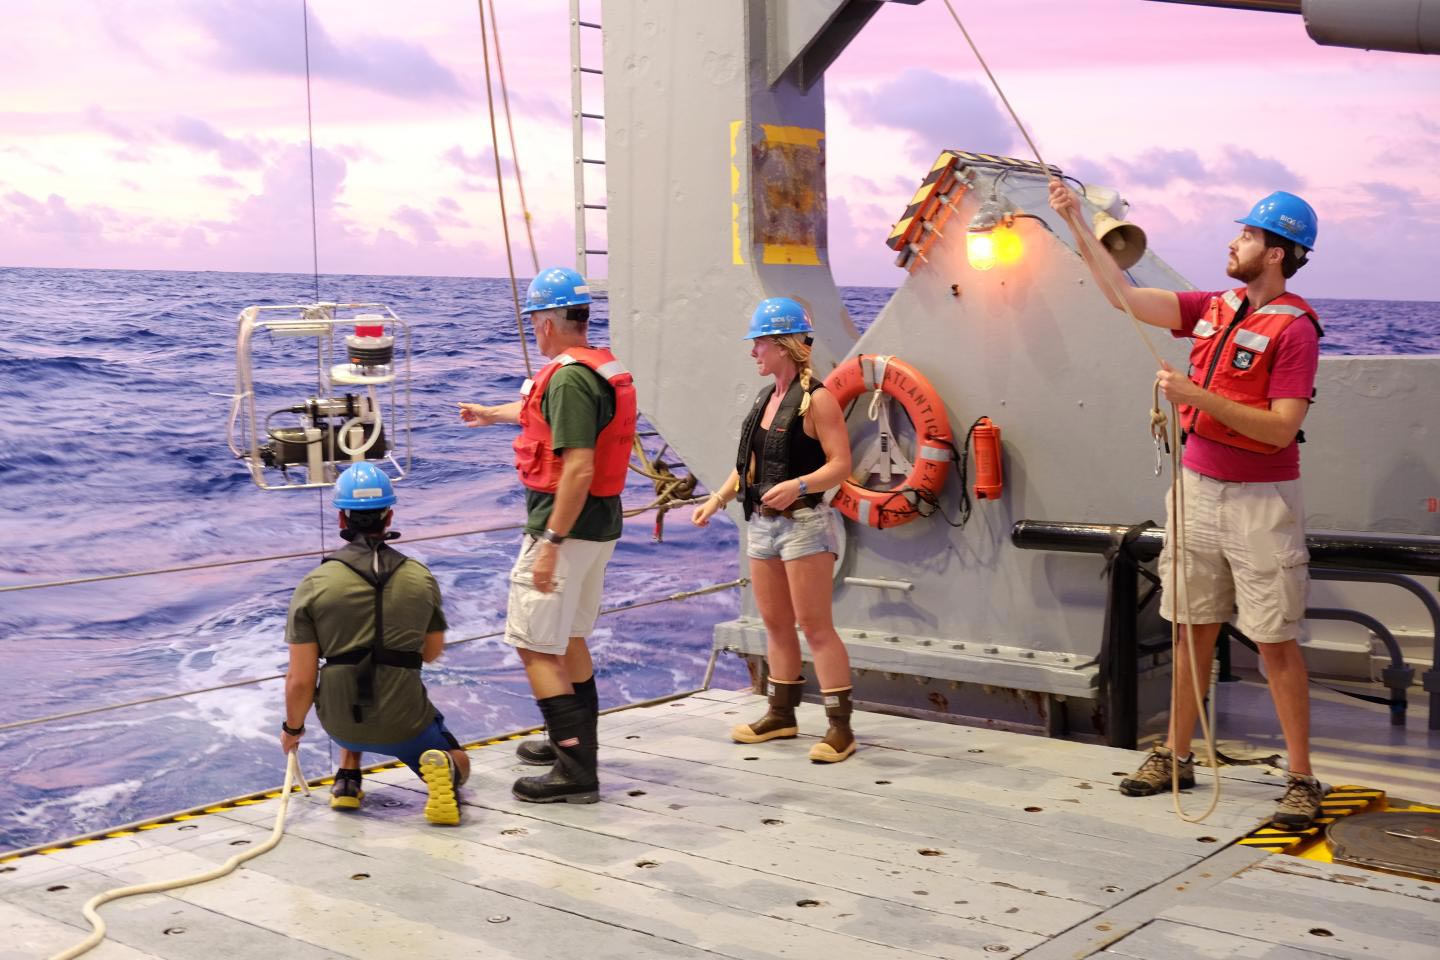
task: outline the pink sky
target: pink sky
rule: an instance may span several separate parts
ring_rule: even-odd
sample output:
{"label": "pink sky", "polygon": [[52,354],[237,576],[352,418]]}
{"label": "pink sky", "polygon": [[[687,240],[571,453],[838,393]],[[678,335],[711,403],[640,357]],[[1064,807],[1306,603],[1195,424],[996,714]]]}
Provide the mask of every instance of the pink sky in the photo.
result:
{"label": "pink sky", "polygon": [[[1120,188],[1158,253],[1202,288],[1218,284],[1234,217],[1271,189],[1293,189],[1317,206],[1322,224],[1316,257],[1294,285],[1317,297],[1440,299],[1433,251],[1440,248],[1440,58],[1316,47],[1295,16],[1224,11],[1134,0],[957,0],[956,5],[1047,159],[1084,179]],[[5,17],[12,41],[0,67],[0,265],[309,272],[310,198],[300,0],[11,0]],[[322,272],[498,276],[505,272],[485,105],[475,3],[405,5],[371,0],[314,0],[310,20]],[[903,279],[883,238],[941,147],[1027,155],[1026,146],[1003,113],[940,0],[883,9],[827,76],[832,268],[840,283],[893,286]],[[571,246],[568,39],[565,0],[496,0],[521,158],[542,261],[567,262]],[[530,272],[517,216],[511,216],[521,274]]]}

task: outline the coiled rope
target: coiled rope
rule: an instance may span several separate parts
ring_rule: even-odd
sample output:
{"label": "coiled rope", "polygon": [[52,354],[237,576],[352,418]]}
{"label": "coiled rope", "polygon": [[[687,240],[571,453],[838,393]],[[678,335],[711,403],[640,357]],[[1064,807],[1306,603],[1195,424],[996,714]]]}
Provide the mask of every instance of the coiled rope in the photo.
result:
{"label": "coiled rope", "polygon": [[[1169,422],[1160,407],[1157,380],[1150,417],[1150,431],[1157,440],[1165,440],[1170,450],[1172,476],[1170,493],[1172,524],[1172,579],[1176,587],[1175,618],[1171,621],[1172,649],[1178,653],[1182,631],[1189,653],[1193,692],[1214,778],[1214,787],[1209,805],[1203,813],[1194,817],[1186,814],[1180,802],[1178,779],[1179,757],[1171,758],[1172,800],[1175,811],[1181,819],[1194,823],[1202,822],[1217,808],[1221,792],[1220,775],[1212,726],[1208,720],[1197,672],[1192,629],[1180,630],[1180,623],[1189,621],[1188,591],[1186,587],[1184,534],[1185,518],[1178,412],[1172,402]],[[1050,171],[1040,152],[960,18],[950,0],[944,0],[944,4],[1042,170]],[[1093,271],[1111,299],[1118,302],[1159,368],[1166,365],[1116,283],[1102,269]],[[1093,259],[1107,256],[1099,242],[1074,213],[1066,211],[1065,217],[1079,243]],[[1177,657],[1172,654],[1172,728],[1178,683]]]}
{"label": "coiled rope", "polygon": [[241,864],[268,852],[276,846],[282,838],[291,794],[296,782],[307,796],[311,793],[308,782],[301,774],[296,751],[287,754],[286,772],[280,795],[280,804],[270,836],[260,845],[232,856],[216,868],[196,874],[172,880],[152,882],[112,889],[98,894],[85,903],[81,911],[93,929],[86,938],[73,946],[52,956],[49,960],[73,960],[97,946],[105,939],[107,928],[106,922],[97,911],[100,906],[118,899],[147,894],[158,893],[211,881],[225,876],[232,872]]}

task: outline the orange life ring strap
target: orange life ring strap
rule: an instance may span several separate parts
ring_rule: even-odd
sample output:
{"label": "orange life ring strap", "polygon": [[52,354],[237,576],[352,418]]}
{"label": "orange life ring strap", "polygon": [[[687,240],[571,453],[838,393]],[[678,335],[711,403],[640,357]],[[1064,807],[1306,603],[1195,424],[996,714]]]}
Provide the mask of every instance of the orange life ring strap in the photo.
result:
{"label": "orange life ring strap", "polygon": [[919,442],[911,471],[904,480],[890,490],[875,490],[861,486],[848,479],[843,481],[832,503],[843,515],[859,523],[878,528],[902,525],[920,516],[919,502],[923,499],[933,500],[943,488],[954,453],[953,436],[940,397],[926,378],[907,363],[896,358],[873,355],[860,355],[841,364],[826,378],[825,385],[843,407],[867,392],[878,388],[902,406],[915,428]]}

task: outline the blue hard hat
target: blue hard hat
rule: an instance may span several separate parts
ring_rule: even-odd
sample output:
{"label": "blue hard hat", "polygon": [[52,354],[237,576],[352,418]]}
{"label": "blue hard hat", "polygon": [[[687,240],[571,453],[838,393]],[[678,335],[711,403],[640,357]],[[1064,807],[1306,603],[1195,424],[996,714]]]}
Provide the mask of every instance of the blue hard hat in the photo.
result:
{"label": "blue hard hat", "polygon": [[1319,224],[1314,209],[1305,201],[1296,195],[1283,191],[1276,191],[1257,202],[1248,216],[1235,222],[1263,229],[1301,245],[1308,250],[1314,248]]}
{"label": "blue hard hat", "polygon": [[340,510],[377,510],[389,508],[398,501],[390,480],[374,463],[360,462],[351,466],[340,474],[335,483],[332,505]]}
{"label": "blue hard hat", "polygon": [[761,301],[753,313],[747,333],[742,339],[751,340],[759,337],[789,334],[808,334],[814,331],[807,312],[803,306],[795,300],[784,297],[772,297]]}
{"label": "blue hard hat", "polygon": [[527,315],[538,311],[591,304],[590,289],[585,279],[576,271],[561,266],[542,271],[530,283],[521,312]]}

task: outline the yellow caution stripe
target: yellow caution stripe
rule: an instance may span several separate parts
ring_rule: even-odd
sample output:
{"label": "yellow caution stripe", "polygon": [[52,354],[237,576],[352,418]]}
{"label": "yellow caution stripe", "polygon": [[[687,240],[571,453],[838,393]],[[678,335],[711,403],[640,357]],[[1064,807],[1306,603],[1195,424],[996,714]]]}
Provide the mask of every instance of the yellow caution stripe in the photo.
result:
{"label": "yellow caution stripe", "polygon": [[1320,811],[1311,826],[1298,830],[1265,824],[1239,840],[1237,844],[1263,849],[1273,853],[1294,853],[1322,837],[1324,828],[1337,819],[1375,807],[1383,807],[1386,795],[1384,791],[1351,785],[1333,787],[1322,800]]}
{"label": "yellow caution stripe", "polygon": [[[32,855],[48,855],[97,842],[103,839],[115,839],[133,837],[138,833],[152,831],[165,826],[192,820],[205,815],[224,812],[230,809],[258,804],[280,796],[282,791],[271,789],[209,805],[159,817],[147,822],[71,838],[44,848],[21,850],[0,859],[0,864],[11,863]],[[544,729],[539,727],[498,737],[466,744],[463,749],[473,750],[533,735]],[[371,773],[384,769],[405,766],[401,761],[378,763],[364,768],[364,772]],[[333,775],[310,780],[312,787],[333,783]],[[292,787],[292,793],[302,789],[298,784]]]}

